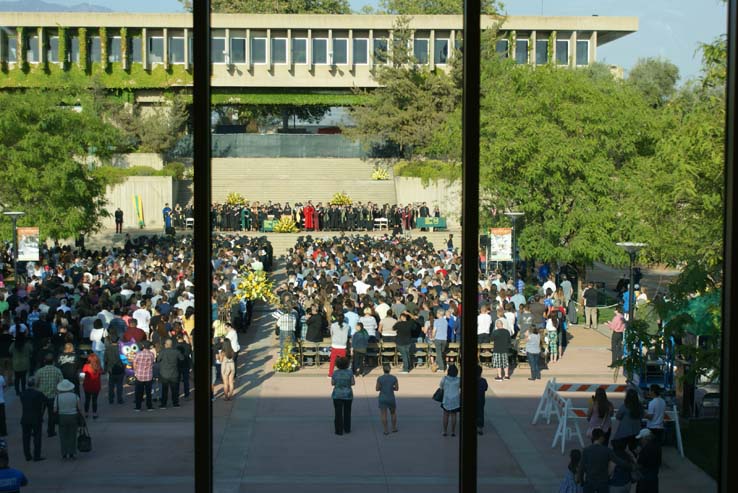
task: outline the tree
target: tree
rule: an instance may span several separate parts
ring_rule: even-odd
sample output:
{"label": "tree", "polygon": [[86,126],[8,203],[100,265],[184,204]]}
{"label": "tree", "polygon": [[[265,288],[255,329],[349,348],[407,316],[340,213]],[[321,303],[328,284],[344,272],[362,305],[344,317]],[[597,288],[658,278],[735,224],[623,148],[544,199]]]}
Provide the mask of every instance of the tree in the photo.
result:
{"label": "tree", "polygon": [[[629,225],[620,219],[623,183],[629,179],[629,168],[653,152],[657,136],[654,131],[653,112],[636,91],[612,78],[595,77],[587,70],[567,70],[554,67],[516,66],[512,61],[486,55],[482,62],[480,178],[482,219],[485,225],[502,225],[507,219],[488,215],[488,211],[520,210],[525,213],[525,222],[518,240],[521,256],[540,260],[571,263],[583,274],[585,267],[596,260],[622,264],[626,259],[614,242],[628,238]],[[461,135],[460,117],[450,118],[440,134]],[[457,142],[449,154],[459,153],[460,148]]]}
{"label": "tree", "polygon": [[[463,1],[459,0],[380,0],[380,13],[405,15],[449,15],[454,14],[458,15],[463,13]],[[502,10],[502,4],[497,0],[482,0],[482,14],[499,14]]]}
{"label": "tree", "polygon": [[[100,218],[107,215],[105,208],[105,182],[91,174],[87,165],[80,162],[93,153],[100,159],[108,158],[120,138],[119,131],[106,123],[83,102],[81,111],[77,112],[75,107],[63,106],[59,102],[70,96],[47,91],[43,92],[30,91],[25,93],[0,93],[0,206],[5,210],[20,210],[26,212],[18,224],[39,226],[42,238],[69,238],[85,232],[93,231],[100,226]],[[3,220],[1,227],[5,238],[10,238],[10,224]]]}
{"label": "tree", "polygon": [[663,106],[674,94],[676,90],[676,84],[679,79],[679,71],[678,67],[669,61],[661,58],[647,58],[643,59],[639,59],[630,72],[627,81],[643,95],[647,102],[655,108]]}
{"label": "tree", "polygon": [[[347,0],[211,0],[211,11],[219,13],[243,13],[266,14],[299,14],[303,13],[324,14],[351,14],[351,9]],[[180,0],[186,9],[191,10],[192,6],[191,0]]]}
{"label": "tree", "polygon": [[108,100],[105,104],[99,107],[105,116],[124,133],[124,140],[130,149],[136,149],[143,152],[165,153],[171,149],[184,134],[189,116],[187,105],[181,97],[175,96],[172,100],[163,105],[155,107],[148,107],[123,105],[112,103]]}
{"label": "tree", "polygon": [[432,70],[427,66],[417,64],[410,48],[409,18],[402,16],[395,22],[394,43],[390,53],[379,55],[388,57],[388,64],[376,64],[374,78],[381,86],[375,90],[366,94],[368,99],[366,103],[351,108],[351,115],[357,126],[344,130],[347,135],[357,138],[366,146],[389,143],[398,145],[402,157],[412,157],[414,150],[430,145],[434,136],[457,105],[460,93],[452,77],[439,69]]}

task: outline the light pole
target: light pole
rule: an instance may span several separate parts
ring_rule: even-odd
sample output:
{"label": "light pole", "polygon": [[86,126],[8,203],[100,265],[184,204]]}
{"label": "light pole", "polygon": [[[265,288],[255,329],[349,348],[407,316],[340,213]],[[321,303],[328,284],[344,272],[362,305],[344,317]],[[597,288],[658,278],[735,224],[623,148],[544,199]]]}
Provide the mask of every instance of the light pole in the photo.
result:
{"label": "light pole", "polygon": [[516,228],[516,222],[518,218],[524,216],[524,212],[511,211],[503,213],[512,220],[512,275],[514,290],[516,294],[518,291],[517,278],[516,265],[517,261]]}
{"label": "light pole", "polygon": [[621,242],[616,245],[622,248],[628,253],[630,261],[629,268],[628,304],[628,323],[630,324],[634,318],[634,264],[637,253],[643,248],[647,246],[645,243]]}
{"label": "light pole", "polygon": [[15,282],[16,288],[19,284],[18,261],[18,252],[17,225],[17,219],[25,214],[25,212],[15,211],[8,211],[3,213],[4,215],[10,217],[12,221],[13,231],[13,249],[14,271]]}

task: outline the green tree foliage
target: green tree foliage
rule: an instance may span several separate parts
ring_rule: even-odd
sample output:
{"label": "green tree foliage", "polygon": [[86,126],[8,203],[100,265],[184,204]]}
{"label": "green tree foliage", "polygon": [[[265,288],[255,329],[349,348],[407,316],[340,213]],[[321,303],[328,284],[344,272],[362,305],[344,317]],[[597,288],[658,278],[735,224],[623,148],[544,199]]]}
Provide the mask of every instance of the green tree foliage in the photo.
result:
{"label": "green tree foliage", "polygon": [[185,132],[188,115],[187,105],[181,97],[174,97],[167,105],[155,107],[149,107],[122,105],[103,97],[98,99],[100,111],[117,127],[124,133],[124,140],[130,150],[134,149],[143,152],[165,153],[171,149]]}
{"label": "green tree foliage", "polygon": [[376,64],[374,77],[381,87],[367,94],[367,102],[351,108],[351,114],[357,127],[344,130],[348,135],[357,138],[367,146],[389,142],[398,145],[401,151],[402,157],[411,157],[415,149],[422,148],[431,144],[434,136],[457,105],[460,93],[452,77],[439,69],[431,70],[427,66],[416,64],[409,43],[411,33],[408,27],[409,19],[401,16],[396,22],[393,47],[387,55],[388,64]]}
{"label": "green tree foliage", "polygon": [[[100,224],[100,218],[108,214],[104,208],[105,181],[92,175],[84,161],[92,153],[103,159],[107,158],[120,138],[117,130],[103,120],[84,103],[80,112],[71,107],[58,104],[69,94],[30,91],[26,93],[0,93],[0,206],[5,210],[21,210],[27,214],[19,220],[19,225],[39,225],[42,238],[68,238],[83,232],[94,231]],[[10,223],[4,220],[0,225],[4,238],[10,239]]]}
{"label": "green tree foliage", "polygon": [[641,93],[642,93],[647,102],[654,107],[659,107],[663,105],[673,96],[676,91],[676,84],[679,79],[679,71],[678,67],[669,61],[662,58],[647,58],[643,59],[639,59],[630,72],[627,81]]}
{"label": "green tree foliage", "polygon": [[[346,0],[211,0],[211,11],[219,13],[244,13],[267,14],[299,14],[303,13],[322,14],[351,14],[350,3]],[[190,11],[192,7],[191,0],[179,0]]]}
{"label": "green tree foliage", "polygon": [[[463,14],[463,0],[380,0],[379,7],[379,13],[407,15],[438,15]],[[500,14],[503,10],[503,5],[497,0],[482,0],[482,13],[487,14]]]}

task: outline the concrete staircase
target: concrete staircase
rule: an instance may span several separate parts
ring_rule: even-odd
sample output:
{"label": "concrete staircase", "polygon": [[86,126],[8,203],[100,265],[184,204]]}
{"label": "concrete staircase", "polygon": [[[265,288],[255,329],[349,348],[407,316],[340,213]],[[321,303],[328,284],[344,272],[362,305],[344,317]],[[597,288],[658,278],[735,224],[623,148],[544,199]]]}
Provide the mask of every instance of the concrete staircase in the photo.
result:
{"label": "concrete staircase", "polygon": [[213,202],[223,203],[230,192],[240,192],[248,201],[304,203],[311,199],[315,203],[329,201],[336,192],[343,192],[349,195],[354,201],[396,204],[396,194],[393,180],[377,181],[371,179],[372,165],[359,159],[325,158],[214,158],[212,162],[212,184]]}

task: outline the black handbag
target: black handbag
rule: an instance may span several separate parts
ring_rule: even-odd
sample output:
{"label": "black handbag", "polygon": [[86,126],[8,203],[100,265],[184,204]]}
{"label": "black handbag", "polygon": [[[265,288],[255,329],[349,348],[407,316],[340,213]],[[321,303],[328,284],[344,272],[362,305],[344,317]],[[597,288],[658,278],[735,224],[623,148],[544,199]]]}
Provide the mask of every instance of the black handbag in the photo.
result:
{"label": "black handbag", "polygon": [[77,439],[77,449],[81,452],[90,452],[92,449],[92,441],[86,426],[79,428]]}
{"label": "black handbag", "polygon": [[439,402],[443,402],[444,393],[443,388],[438,387],[434,393],[432,397],[434,401]]}

